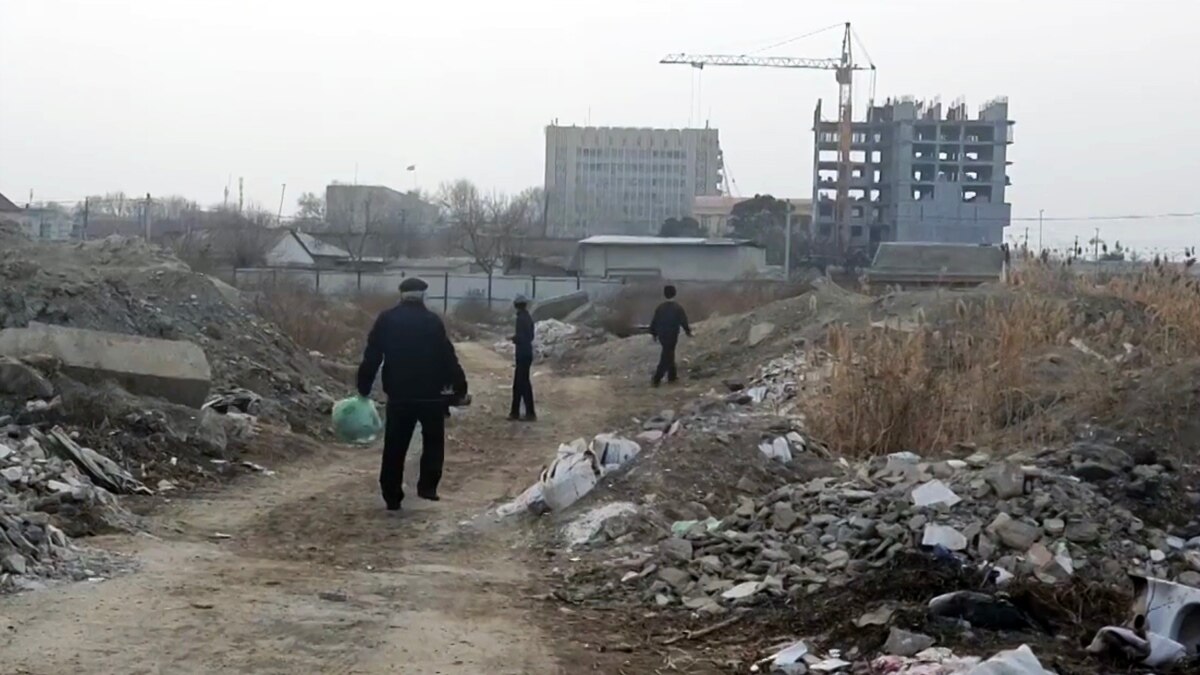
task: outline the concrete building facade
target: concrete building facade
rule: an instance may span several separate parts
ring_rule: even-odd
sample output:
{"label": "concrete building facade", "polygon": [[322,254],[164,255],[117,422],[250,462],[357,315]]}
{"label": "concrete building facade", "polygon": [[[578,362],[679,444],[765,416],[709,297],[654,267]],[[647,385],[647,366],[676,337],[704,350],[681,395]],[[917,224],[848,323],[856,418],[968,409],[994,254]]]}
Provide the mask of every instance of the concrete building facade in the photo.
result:
{"label": "concrete building facade", "polygon": [[721,195],[723,185],[723,165],[717,129],[661,129],[559,126],[553,125],[546,128],[545,189],[547,197],[548,236],[583,237],[599,234],[655,235],[665,219],[692,216],[694,199],[697,195]]}
{"label": "concrete building facade", "polygon": [[[1011,205],[1005,202],[1006,187],[1011,184],[1008,174],[1008,147],[1013,141],[1013,122],[1008,116],[1008,99],[1000,98],[985,103],[972,119],[964,102],[956,102],[944,109],[940,101],[924,102],[906,96],[869,109],[866,122],[854,122],[851,149],[850,199],[846,230],[841,237],[843,244],[855,249],[873,249],[885,241],[979,244],[1000,244],[1011,219]],[[814,116],[813,240],[830,245],[836,241],[839,131],[837,120],[822,120],[819,101]]]}
{"label": "concrete building facade", "polygon": [[326,187],[326,222],[329,230],[343,232],[369,232],[386,233],[427,231],[436,223],[439,215],[438,207],[422,200],[416,192],[402,192],[383,186],[333,184]]}
{"label": "concrete building facade", "polygon": [[615,235],[598,235],[581,240],[569,268],[581,277],[604,278],[659,278],[676,281],[730,281],[764,276],[767,271],[766,250],[747,241],[728,239],[680,238]]}

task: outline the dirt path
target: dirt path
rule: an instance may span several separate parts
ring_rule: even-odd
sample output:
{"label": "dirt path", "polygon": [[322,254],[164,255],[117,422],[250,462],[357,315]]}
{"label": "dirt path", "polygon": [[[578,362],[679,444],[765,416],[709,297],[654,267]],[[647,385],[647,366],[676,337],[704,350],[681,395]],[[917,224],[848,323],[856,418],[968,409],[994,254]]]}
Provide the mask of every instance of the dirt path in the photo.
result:
{"label": "dirt path", "polygon": [[[212,496],[179,502],[153,517],[155,535],[119,536],[92,540],[93,544],[132,555],[141,563],[141,572],[97,583],[80,583],[0,599],[0,613],[16,630],[0,636],[0,671],[37,675],[72,673],[172,674],[177,673],[394,673],[417,674],[574,672],[569,647],[542,634],[533,616],[530,557],[516,528],[495,525],[479,529],[466,522],[498,499],[525,488],[557,443],[574,435],[599,432],[616,399],[606,379],[560,377],[538,367],[534,379],[543,421],[533,426],[503,422],[509,394],[507,361],[481,346],[467,343],[460,350],[477,404],[449,428],[447,468],[439,504],[409,498],[400,516],[384,512],[376,487],[377,450],[332,449],[279,469],[278,476],[257,478]],[[416,475],[414,450],[406,477],[410,484]]]}

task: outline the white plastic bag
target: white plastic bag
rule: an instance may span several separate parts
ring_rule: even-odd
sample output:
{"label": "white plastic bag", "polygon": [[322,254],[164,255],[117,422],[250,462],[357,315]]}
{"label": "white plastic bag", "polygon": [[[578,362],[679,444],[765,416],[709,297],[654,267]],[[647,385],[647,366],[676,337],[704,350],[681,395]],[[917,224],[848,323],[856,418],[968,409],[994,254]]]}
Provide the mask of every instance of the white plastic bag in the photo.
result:
{"label": "white plastic bag", "polygon": [[590,449],[597,458],[605,471],[612,471],[636,457],[640,450],[639,444],[631,440],[626,439],[613,434],[599,434],[594,438]]}
{"label": "white plastic bag", "polygon": [[544,502],[553,511],[563,510],[580,499],[594,488],[602,474],[602,468],[594,453],[589,450],[561,456],[542,472],[540,480]]}

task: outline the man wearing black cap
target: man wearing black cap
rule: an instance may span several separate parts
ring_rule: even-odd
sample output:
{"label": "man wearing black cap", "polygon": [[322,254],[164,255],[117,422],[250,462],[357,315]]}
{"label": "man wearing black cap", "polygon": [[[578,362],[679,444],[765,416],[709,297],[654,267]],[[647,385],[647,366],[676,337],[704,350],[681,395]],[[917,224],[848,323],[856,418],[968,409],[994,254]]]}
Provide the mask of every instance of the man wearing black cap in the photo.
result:
{"label": "man wearing black cap", "polygon": [[358,393],[365,397],[369,395],[381,363],[383,388],[387,396],[387,419],[383,455],[379,481],[382,493],[388,510],[399,510],[403,496],[403,477],[405,458],[416,424],[421,423],[423,444],[417,491],[420,498],[439,501],[437,490],[443,467],[446,399],[442,391],[449,386],[457,397],[466,397],[467,381],[441,319],[424,306],[425,282],[416,277],[405,279],[400,286],[400,304],[380,314],[369,335],[357,378]]}
{"label": "man wearing black cap", "polygon": [[665,285],[664,290],[665,301],[657,307],[650,325],[650,333],[653,339],[661,345],[660,359],[652,379],[652,386],[658,387],[665,376],[670,384],[677,381],[677,373],[675,361],[675,351],[680,331],[684,331],[688,337],[692,336],[686,313],[682,307],[675,301],[676,289],[673,285]]}
{"label": "man wearing black cap", "polygon": [[[537,417],[535,411],[530,371],[534,356],[533,346],[534,334],[534,323],[527,309],[528,301],[523,295],[519,295],[513,300],[516,311],[515,330],[511,339],[515,347],[515,366],[512,390],[512,403],[508,420],[536,421]],[[525,417],[520,417],[520,406],[523,401],[525,409]]]}

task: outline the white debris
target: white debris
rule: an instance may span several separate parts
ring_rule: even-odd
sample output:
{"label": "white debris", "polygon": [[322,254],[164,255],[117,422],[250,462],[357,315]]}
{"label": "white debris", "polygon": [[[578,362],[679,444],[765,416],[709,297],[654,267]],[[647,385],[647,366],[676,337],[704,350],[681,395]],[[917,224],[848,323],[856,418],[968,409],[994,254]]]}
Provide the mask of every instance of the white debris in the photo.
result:
{"label": "white debris", "polygon": [[962,501],[960,497],[956,494],[940,480],[932,480],[919,486],[912,491],[912,498],[915,505],[919,507],[932,506],[938,504],[944,504],[952,506]]}
{"label": "white debris", "polygon": [[764,584],[761,582],[749,581],[737,585],[724,592],[721,597],[724,599],[733,601],[750,597],[762,590]]}
{"label": "white debris", "polygon": [[614,502],[591,509],[573,520],[564,527],[563,532],[564,537],[571,546],[575,546],[585,544],[594,539],[604,525],[609,519],[621,516],[636,514],[639,510],[635,504],[627,502]]}
{"label": "white debris", "polygon": [[925,528],[922,541],[922,545],[931,547],[940,545],[951,551],[961,551],[967,548],[968,542],[967,537],[953,527],[928,523]]}
{"label": "white debris", "polygon": [[759,444],[760,451],[769,459],[778,460],[785,463],[791,462],[793,458],[791,450],[787,438],[782,437],[778,437],[771,441],[765,441]]}

